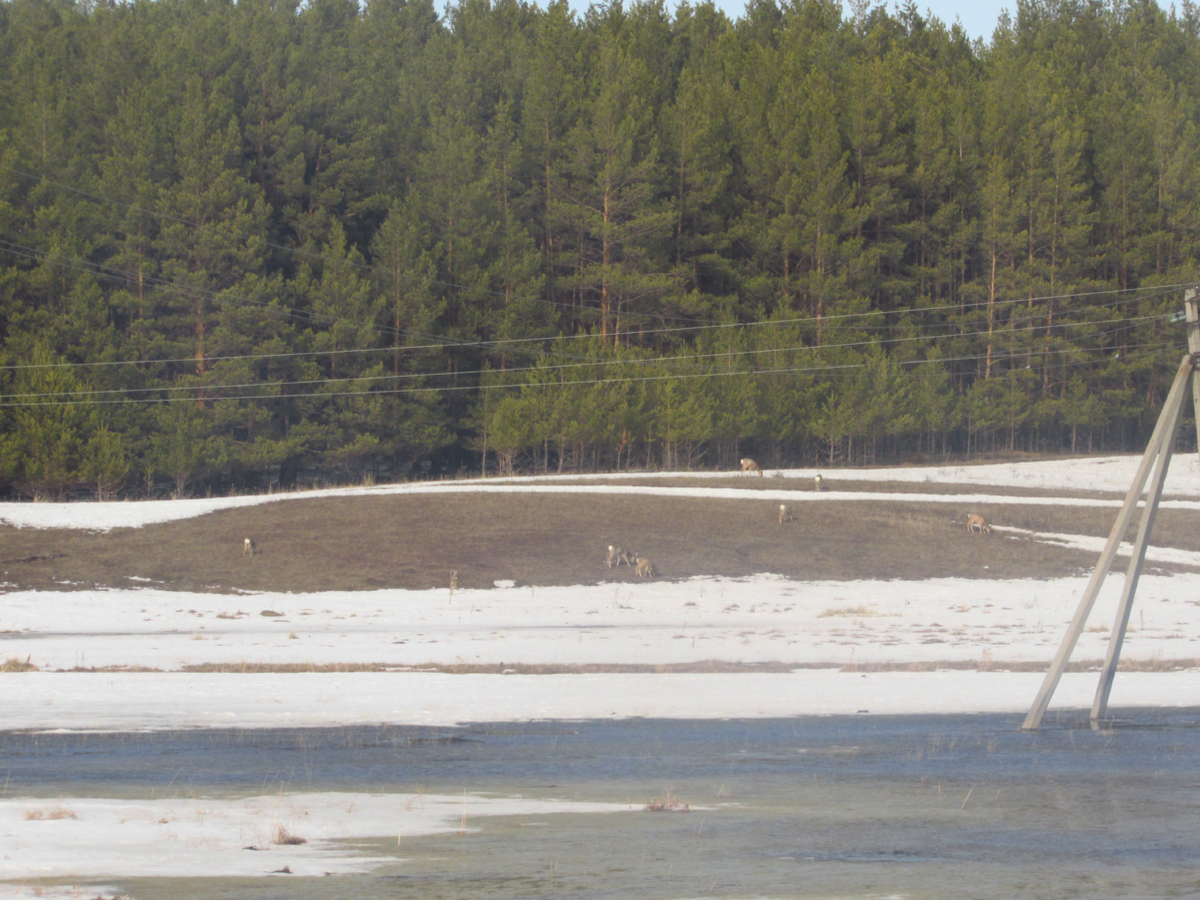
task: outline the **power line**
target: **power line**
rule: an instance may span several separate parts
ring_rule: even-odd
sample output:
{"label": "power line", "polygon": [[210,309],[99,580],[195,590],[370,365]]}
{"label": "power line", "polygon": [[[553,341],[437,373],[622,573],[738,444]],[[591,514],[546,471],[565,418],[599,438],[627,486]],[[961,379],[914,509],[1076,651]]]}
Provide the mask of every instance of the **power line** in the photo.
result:
{"label": "power line", "polygon": [[[527,387],[559,388],[605,384],[614,386],[671,380],[681,381],[723,377],[764,376],[818,372],[839,373],[870,368],[870,361],[831,365],[790,367],[774,369],[713,371],[565,381],[533,383],[528,382],[494,385],[457,385],[438,387],[398,388],[367,391],[309,392],[301,394],[266,394],[202,398],[207,402],[258,400],[311,400],[332,399],[349,396],[369,400],[401,395],[492,390],[508,390]],[[94,406],[127,403],[162,404],[180,402],[197,402],[197,397],[169,397],[165,398],[126,398],[74,401],[70,399],[11,403],[0,401],[0,408],[55,406]],[[903,367],[958,362],[979,362],[988,359],[985,355],[903,361],[896,361],[896,365]],[[1140,349],[1144,352],[1128,355],[1142,357],[1178,347],[1174,343]],[[1094,360],[1075,363],[1064,363],[1048,368],[1061,369],[1094,364]],[[993,357],[993,361],[1021,358],[1026,354],[1019,352],[1007,356]],[[1096,351],[1080,348],[1069,348],[1056,353],[1088,353]],[[190,390],[197,391],[210,390],[217,386],[195,385]]]}
{"label": "power line", "polygon": [[[484,369],[448,372],[386,373],[381,374],[285,381],[233,383],[200,383],[70,391],[72,397],[87,397],[100,395],[179,391],[223,391],[248,388],[277,388],[307,386],[318,384],[347,384],[366,383],[384,380],[417,379],[493,374],[505,375],[613,366],[655,366],[673,362],[686,363],[788,353],[817,352],[878,346],[918,341],[936,340],[938,335],[899,338],[887,341],[866,341],[832,345],[773,348],[656,357],[600,359],[579,363],[545,364],[502,370]],[[11,399],[25,399],[59,395],[50,393],[14,393],[6,396]],[[1121,327],[1088,335],[1092,340],[1125,329]],[[1158,320],[1169,318],[1165,316],[1154,316],[1121,322]],[[970,337],[984,337],[986,333],[978,332],[954,338],[960,340]],[[1051,327],[1066,329],[1081,324],[1065,322]],[[1048,352],[1064,352],[1056,348]]]}
{"label": "power line", "polygon": [[[396,336],[419,337],[433,342],[426,344],[344,350],[294,351],[276,354],[225,355],[204,358],[209,361],[250,360],[359,353],[409,352],[432,349],[465,348],[490,348],[537,343],[544,344],[556,338],[545,337],[468,341],[457,341],[410,330],[393,328],[276,305],[243,297],[227,291],[213,291],[153,277],[135,277],[134,273],[95,263],[65,257],[0,239],[0,250],[35,260],[45,260],[75,271],[83,271],[132,284],[147,281],[186,296],[199,296],[232,306],[253,306],[307,321],[328,324],[349,324]],[[790,324],[815,324],[812,317],[770,320],[747,323],[722,323],[640,331],[641,335],[665,334],[720,329],[760,327]],[[107,367],[123,365],[147,365],[195,362],[195,357],[168,359],[98,361],[67,364],[79,367]],[[1163,286],[1150,289],[1118,289],[1087,294],[1064,294],[1042,299],[1055,299],[1151,291],[1148,300],[1173,292],[1178,286]],[[825,322],[888,314],[881,311],[837,314],[822,317]],[[11,370],[56,367],[61,363],[43,364],[13,364],[0,366],[0,370]],[[949,306],[927,307],[897,311],[905,313],[962,309],[959,304]],[[567,358],[584,359],[557,349],[540,351]],[[1038,321],[1041,315],[1008,320],[1008,325],[1018,322]],[[559,336],[559,339],[594,339],[594,334]],[[1006,305],[1029,302],[1025,297],[999,302]],[[1154,319],[1158,316],[1114,320],[1134,322]],[[1066,323],[1072,326],[1083,326],[1096,323],[1086,321]],[[894,343],[912,338],[890,338],[883,343]],[[962,327],[951,323],[944,323],[937,327]]]}

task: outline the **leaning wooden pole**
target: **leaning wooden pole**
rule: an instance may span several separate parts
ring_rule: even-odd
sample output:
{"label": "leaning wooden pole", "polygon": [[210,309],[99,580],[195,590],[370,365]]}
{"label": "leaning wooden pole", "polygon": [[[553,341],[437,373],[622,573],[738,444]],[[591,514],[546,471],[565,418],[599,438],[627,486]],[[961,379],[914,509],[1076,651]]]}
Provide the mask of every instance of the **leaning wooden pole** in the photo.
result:
{"label": "leaning wooden pole", "polygon": [[1196,288],[1189,288],[1185,293],[1185,313],[1187,325],[1187,336],[1189,351],[1193,356],[1196,366],[1193,378],[1193,398],[1198,450],[1200,454],[1200,291]]}
{"label": "leaning wooden pole", "polygon": [[1081,634],[1130,523],[1159,452],[1166,431],[1173,420],[1170,410],[1181,405],[1194,369],[1193,355],[1189,354],[1182,361],[1146,451],[1103,551],[1066,634],[1029,712],[1022,725],[1022,730],[1036,730],[1039,726],[1072,652]]}
{"label": "leaning wooden pole", "polygon": [[1143,567],[1149,539],[1153,529],[1185,403],[1182,393],[1173,408],[1165,407],[1161,416],[1171,419],[1162,435],[1157,454],[1157,461],[1126,575],[1126,579],[1111,632],[1105,659],[1091,712],[1092,721],[1104,718],[1132,608],[1132,604]]}

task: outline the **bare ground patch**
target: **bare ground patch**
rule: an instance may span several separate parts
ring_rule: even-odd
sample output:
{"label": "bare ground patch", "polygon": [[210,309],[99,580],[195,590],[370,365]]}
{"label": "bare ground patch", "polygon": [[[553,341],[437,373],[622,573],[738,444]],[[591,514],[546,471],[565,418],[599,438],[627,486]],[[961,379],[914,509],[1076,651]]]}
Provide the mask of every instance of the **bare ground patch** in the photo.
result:
{"label": "bare ground patch", "polygon": [[[702,576],[743,577],[767,572],[797,580],[919,579],[943,577],[994,579],[1059,577],[1091,570],[1097,554],[1051,546],[1013,535],[968,536],[964,525],[967,512],[980,512],[994,524],[1045,532],[1107,537],[1117,510],[1066,506],[999,505],[958,509],[943,503],[830,501],[800,511],[796,523],[778,524],[778,504],[748,491],[746,498],[720,499],[624,495],[478,493],[301,499],[230,510],[186,520],[96,534],[79,531],[0,528],[2,578],[7,590],[150,586],[189,591],[309,591],[450,588],[452,573],[458,588],[486,588],[501,580],[541,586],[636,580],[632,569],[604,566],[607,545],[617,544],[650,558],[662,579]],[[1160,510],[1153,543],[1200,552],[1198,515],[1188,511]],[[241,555],[246,536],[255,539],[260,551],[250,558]],[[739,482],[772,480],[731,478]]]}

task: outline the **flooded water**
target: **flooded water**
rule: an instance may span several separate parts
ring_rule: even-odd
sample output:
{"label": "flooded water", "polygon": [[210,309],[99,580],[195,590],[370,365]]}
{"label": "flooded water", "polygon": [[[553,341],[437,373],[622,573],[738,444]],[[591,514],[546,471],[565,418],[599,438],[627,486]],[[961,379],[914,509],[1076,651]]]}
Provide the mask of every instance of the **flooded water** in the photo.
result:
{"label": "flooded water", "polygon": [[694,807],[683,813],[574,814],[474,820],[472,833],[407,839],[398,851],[395,836],[357,843],[365,854],[397,858],[367,875],[321,878],[104,879],[138,898],[421,898],[427,900],[491,897],[617,898],[789,898],[1152,897],[1200,895],[1200,710],[1137,710],[1099,732],[1077,717],[1051,717],[1037,734],[1019,733],[1021,716],[854,717],[740,721],[635,720],[483,725],[457,729],[363,728],[92,735],[36,735],[0,732],[0,781],[7,796],[151,797],[321,790],[463,792],[640,804],[667,791]]}

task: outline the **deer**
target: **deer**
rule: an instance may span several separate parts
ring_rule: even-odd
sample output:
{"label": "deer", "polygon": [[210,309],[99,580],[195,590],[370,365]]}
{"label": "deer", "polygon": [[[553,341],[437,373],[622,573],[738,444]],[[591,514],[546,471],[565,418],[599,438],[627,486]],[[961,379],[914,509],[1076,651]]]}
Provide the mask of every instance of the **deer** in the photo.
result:
{"label": "deer", "polygon": [[786,522],[793,522],[795,521],[791,505],[785,504],[780,504],[779,508],[778,519],[780,525],[784,524]]}
{"label": "deer", "polygon": [[820,493],[823,489],[823,479],[822,475],[818,473],[814,478],[815,491]]}
{"label": "deer", "polygon": [[632,566],[631,556],[628,552],[617,546],[613,545],[608,545],[608,555],[606,561],[606,565],[610,568],[620,566],[622,562],[628,566]]}
{"label": "deer", "polygon": [[750,458],[741,458],[740,463],[742,473],[756,474],[762,478],[763,473],[758,463],[754,460]]}
{"label": "deer", "polygon": [[653,577],[656,573],[653,565],[649,559],[639,556],[636,560],[635,574],[640,577]]}
{"label": "deer", "polygon": [[968,515],[967,522],[967,529],[969,533],[981,535],[991,533],[992,528],[983,516],[973,513]]}
{"label": "deer", "polygon": [[256,542],[252,538],[246,537],[244,543],[242,557],[257,555],[258,549]]}

